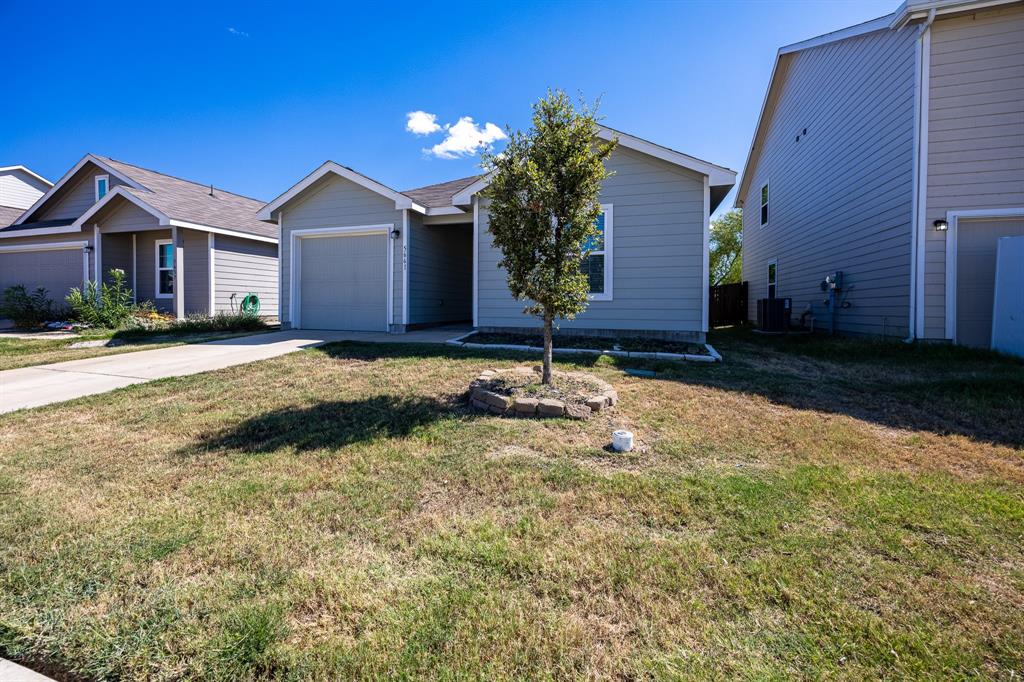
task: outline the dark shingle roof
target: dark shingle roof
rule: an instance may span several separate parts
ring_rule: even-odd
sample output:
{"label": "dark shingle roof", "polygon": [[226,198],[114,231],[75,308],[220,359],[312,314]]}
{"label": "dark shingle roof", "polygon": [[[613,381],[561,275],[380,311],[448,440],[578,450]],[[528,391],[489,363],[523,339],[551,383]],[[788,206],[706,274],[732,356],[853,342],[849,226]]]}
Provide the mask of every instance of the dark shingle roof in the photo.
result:
{"label": "dark shingle roof", "polygon": [[404,191],[402,193],[420,205],[430,208],[451,206],[453,196],[477,180],[482,176],[476,175],[468,177]]}
{"label": "dark shingle roof", "polygon": [[277,237],[277,226],[257,220],[256,215],[265,202],[236,194],[214,187],[211,197],[210,186],[189,181],[108,158],[97,157],[145,188],[123,187],[126,191],[173,219],[252,234],[265,237]]}
{"label": "dark shingle roof", "polygon": [[19,217],[24,213],[25,209],[5,206],[0,206],[0,229],[1,229],[10,225]]}

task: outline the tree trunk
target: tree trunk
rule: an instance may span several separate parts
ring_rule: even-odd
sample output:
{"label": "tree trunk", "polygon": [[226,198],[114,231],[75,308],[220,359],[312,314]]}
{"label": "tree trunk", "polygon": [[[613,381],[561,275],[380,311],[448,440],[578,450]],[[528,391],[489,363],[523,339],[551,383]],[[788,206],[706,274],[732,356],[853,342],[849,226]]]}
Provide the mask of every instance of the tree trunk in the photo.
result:
{"label": "tree trunk", "polygon": [[551,383],[552,340],[552,317],[549,313],[545,313],[544,318],[544,326],[543,330],[544,334],[543,369],[542,378],[542,384],[546,385]]}

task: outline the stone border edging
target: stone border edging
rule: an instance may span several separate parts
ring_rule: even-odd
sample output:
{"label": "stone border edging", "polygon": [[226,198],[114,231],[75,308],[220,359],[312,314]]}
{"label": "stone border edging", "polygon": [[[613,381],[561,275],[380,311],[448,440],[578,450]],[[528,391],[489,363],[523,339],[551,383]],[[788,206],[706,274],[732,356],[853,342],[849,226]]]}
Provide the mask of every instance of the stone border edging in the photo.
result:
{"label": "stone border edging", "polygon": [[[603,355],[642,359],[680,360],[687,361],[712,363],[722,361],[722,356],[710,344],[704,343],[709,355],[680,354],[674,353],[607,350],[567,348],[553,348],[552,353],[557,354],[572,354]],[[461,341],[477,332],[470,333],[448,340],[446,344],[460,347],[480,349],[489,349],[543,352],[543,348],[536,346],[505,344],[484,344]]]}
{"label": "stone border edging", "polygon": [[500,374],[537,374],[535,369],[521,366],[509,369],[488,369],[481,373],[470,385],[470,405],[475,409],[501,416],[510,416],[530,418],[565,417],[576,419],[588,419],[592,414],[614,406],[618,401],[617,391],[605,381],[592,375],[578,372],[555,372],[564,376],[584,376],[598,385],[598,392],[581,405],[551,398],[510,397],[482,388]]}

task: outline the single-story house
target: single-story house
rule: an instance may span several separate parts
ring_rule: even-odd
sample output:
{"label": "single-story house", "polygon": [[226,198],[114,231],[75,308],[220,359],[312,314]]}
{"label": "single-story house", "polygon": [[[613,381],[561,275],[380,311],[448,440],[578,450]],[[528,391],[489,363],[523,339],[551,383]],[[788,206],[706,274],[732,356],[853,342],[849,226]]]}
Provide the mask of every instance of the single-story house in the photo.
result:
{"label": "single-story house", "polygon": [[46,288],[54,302],[61,303],[68,290],[90,280],[108,279],[109,269],[123,269],[137,301],[151,301],[159,309],[181,316],[236,310],[246,294],[255,293],[261,301],[261,315],[276,317],[278,310],[277,229],[255,218],[264,202],[89,153],[51,187],[0,229],[0,292],[13,285]]}
{"label": "single-story house", "polygon": [[[500,255],[488,234],[488,201],[478,194],[488,185],[487,178],[476,176],[399,192],[350,168],[328,161],[258,212],[260,219],[276,224],[281,237],[281,321],[292,328],[364,330],[397,332],[429,325],[466,322],[481,330],[536,330],[541,322],[523,313],[524,303],[514,300],[507,287],[506,274],[497,265]],[[592,300],[583,315],[559,322],[561,330],[598,335],[647,335],[702,341],[707,330],[709,216],[733,186],[736,172],[627,134],[602,127],[600,136],[620,143],[606,164],[613,173],[601,189],[603,248],[588,256]]]}
{"label": "single-story house", "polygon": [[[837,332],[953,342],[988,348],[992,342],[999,238],[1024,235],[1024,4],[1018,0],[907,0],[893,14],[780,48],[737,193],[736,205],[743,208],[743,278],[748,281],[752,316],[758,298],[792,298],[792,317],[812,315],[819,326],[834,325]],[[842,272],[841,289],[831,309],[822,285],[827,275]],[[1001,269],[1008,276],[1024,265],[1016,261]]]}

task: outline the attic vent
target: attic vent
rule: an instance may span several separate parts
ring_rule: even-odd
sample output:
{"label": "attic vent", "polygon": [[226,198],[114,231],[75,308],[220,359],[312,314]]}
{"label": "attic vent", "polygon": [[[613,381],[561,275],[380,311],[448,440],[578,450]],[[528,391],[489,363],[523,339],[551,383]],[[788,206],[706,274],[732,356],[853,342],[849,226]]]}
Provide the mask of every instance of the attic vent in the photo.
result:
{"label": "attic vent", "polygon": [[211,183],[210,187],[209,196],[213,197],[214,195],[214,187],[212,183]]}

